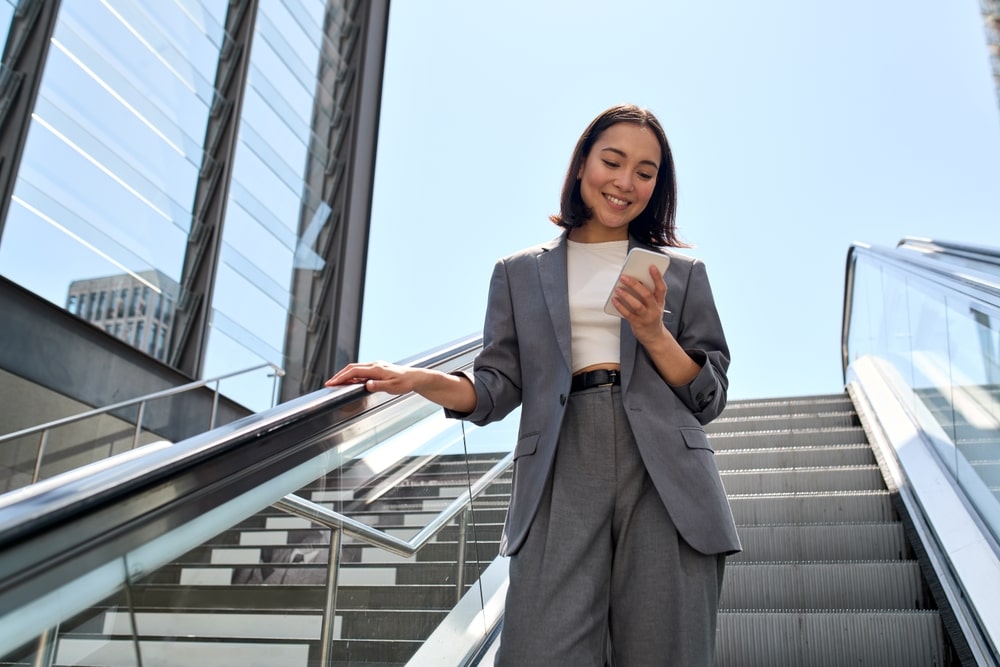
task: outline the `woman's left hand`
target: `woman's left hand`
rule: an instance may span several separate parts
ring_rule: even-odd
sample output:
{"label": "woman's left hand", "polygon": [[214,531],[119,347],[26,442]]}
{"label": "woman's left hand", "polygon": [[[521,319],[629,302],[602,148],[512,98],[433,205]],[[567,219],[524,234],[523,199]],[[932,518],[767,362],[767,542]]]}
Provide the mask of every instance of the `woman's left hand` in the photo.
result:
{"label": "woman's left hand", "polygon": [[653,289],[651,290],[638,280],[624,275],[616,287],[613,302],[617,310],[630,324],[637,340],[646,347],[665,336],[670,336],[663,323],[664,308],[667,291],[667,287],[663,277],[655,267],[650,267],[649,272],[653,282]]}

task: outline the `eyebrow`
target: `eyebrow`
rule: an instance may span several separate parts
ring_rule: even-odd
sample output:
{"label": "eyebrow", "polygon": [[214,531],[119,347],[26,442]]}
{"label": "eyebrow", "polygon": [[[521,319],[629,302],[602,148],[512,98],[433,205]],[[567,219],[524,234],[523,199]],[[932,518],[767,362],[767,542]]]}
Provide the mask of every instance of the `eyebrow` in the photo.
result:
{"label": "eyebrow", "polygon": [[[599,150],[601,151],[599,152],[610,151],[622,157],[623,158],[627,158],[627,154],[623,151],[617,148],[611,147],[606,147]],[[641,160],[639,164],[646,164],[657,170],[659,169],[659,165],[655,162],[651,160]]]}

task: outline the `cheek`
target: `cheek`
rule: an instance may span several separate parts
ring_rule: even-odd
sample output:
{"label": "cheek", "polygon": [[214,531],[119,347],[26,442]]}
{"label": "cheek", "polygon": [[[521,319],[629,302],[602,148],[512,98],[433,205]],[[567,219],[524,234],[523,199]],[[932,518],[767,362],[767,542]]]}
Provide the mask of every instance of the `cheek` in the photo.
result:
{"label": "cheek", "polygon": [[642,199],[645,204],[649,202],[655,189],[655,182],[644,185],[641,191],[642,193]]}
{"label": "cheek", "polygon": [[582,177],[580,183],[581,194],[585,202],[589,205],[591,205],[590,199],[594,196],[594,194],[599,188],[598,179],[594,175],[593,170],[587,170]]}

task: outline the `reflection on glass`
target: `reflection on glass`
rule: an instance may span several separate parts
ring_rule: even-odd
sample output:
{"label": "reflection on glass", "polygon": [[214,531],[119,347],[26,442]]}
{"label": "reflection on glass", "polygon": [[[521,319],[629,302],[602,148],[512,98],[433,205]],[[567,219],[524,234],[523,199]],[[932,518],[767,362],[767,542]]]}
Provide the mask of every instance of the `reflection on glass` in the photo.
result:
{"label": "reflection on glass", "polygon": [[[317,664],[324,651],[324,627],[330,627],[329,650],[337,664],[404,664],[447,616],[463,595],[480,601],[479,573],[496,557],[510,485],[509,469],[467,508],[445,524],[414,555],[400,555],[358,537],[342,534],[338,543],[328,527],[271,507],[251,514],[169,563],[130,581],[130,609],[119,596],[79,614],[60,628],[58,653],[75,664],[136,664],[125,652],[131,640],[130,619],[134,618],[143,663],[198,667],[208,664]],[[514,440],[510,422],[471,431],[466,440],[463,423],[445,418],[438,407],[427,405],[416,410],[425,416],[413,422],[413,412],[351,434],[314,462],[318,477],[295,492],[300,497],[406,542],[413,539],[511,450]],[[330,565],[335,562],[335,614],[324,617],[331,584]],[[135,568],[144,558],[129,556]]]}
{"label": "reflection on glass", "polygon": [[[7,277],[109,331],[138,326],[121,318],[146,316],[130,283],[139,284],[152,273],[158,277],[153,284],[171,283],[170,297],[176,299],[202,157],[202,143],[213,97],[212,87],[222,38],[220,26],[206,13],[209,5],[227,6],[224,0],[197,3],[61,3],[18,175],[11,209],[0,244],[0,268]],[[134,343],[145,351],[151,349],[140,332]],[[166,351],[156,344],[151,353],[163,360]]]}
{"label": "reflection on glass", "polygon": [[[910,407],[933,416],[950,440],[933,442],[938,454],[996,538],[1000,539],[1000,365],[1000,315],[996,306],[956,289],[951,289],[894,265],[881,263],[861,253],[856,264],[850,328],[847,336],[850,361],[870,354],[889,361],[910,386]],[[996,272],[995,266],[979,264],[979,270]]]}

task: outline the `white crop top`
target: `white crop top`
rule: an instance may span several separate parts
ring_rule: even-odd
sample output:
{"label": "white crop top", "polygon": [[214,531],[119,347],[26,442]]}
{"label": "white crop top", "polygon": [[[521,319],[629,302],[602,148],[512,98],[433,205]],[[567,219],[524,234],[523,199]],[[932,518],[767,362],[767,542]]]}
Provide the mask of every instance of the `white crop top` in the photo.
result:
{"label": "white crop top", "polygon": [[606,314],[602,309],[615,283],[628,252],[628,240],[594,243],[581,243],[567,240],[567,261],[568,293],[572,339],[571,348],[572,372],[600,363],[620,363],[620,318]]}

